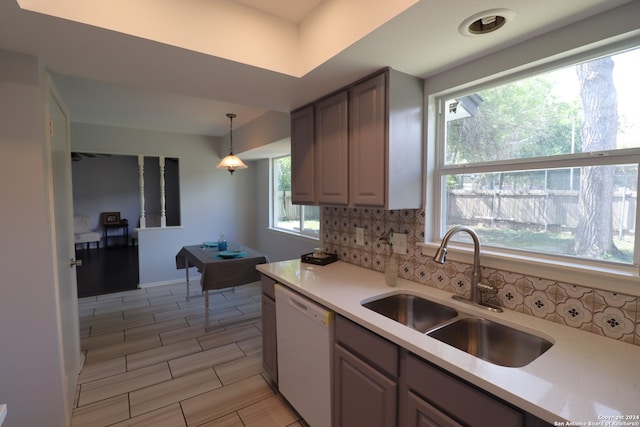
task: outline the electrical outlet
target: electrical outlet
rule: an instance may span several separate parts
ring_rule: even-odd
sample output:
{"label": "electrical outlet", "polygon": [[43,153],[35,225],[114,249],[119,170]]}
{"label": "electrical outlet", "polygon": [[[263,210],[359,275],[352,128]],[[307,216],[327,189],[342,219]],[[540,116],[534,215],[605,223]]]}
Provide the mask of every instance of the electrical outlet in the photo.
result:
{"label": "electrical outlet", "polygon": [[360,227],[356,227],[356,245],[359,246],[364,246],[365,242],[364,241],[364,228]]}
{"label": "electrical outlet", "polygon": [[393,245],[394,253],[405,255],[407,252],[407,234],[395,233],[393,235]]}

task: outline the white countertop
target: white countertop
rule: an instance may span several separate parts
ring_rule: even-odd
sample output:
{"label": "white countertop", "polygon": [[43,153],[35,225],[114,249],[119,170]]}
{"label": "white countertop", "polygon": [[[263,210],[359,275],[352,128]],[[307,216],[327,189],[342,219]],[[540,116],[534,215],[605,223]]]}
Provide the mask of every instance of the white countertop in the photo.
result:
{"label": "white countertop", "polygon": [[[383,274],[340,261],[324,266],[301,263],[298,259],[257,266],[259,271],[306,296],[469,382],[552,424],[556,422],[583,423],[614,420],[614,425],[640,425],[640,420],[623,418],[640,414],[640,347],[618,341],[509,310],[499,313],[493,313],[453,300],[450,293],[398,278],[398,286],[394,288],[386,286]],[[382,295],[401,292],[412,293],[455,308],[461,313],[475,314],[548,339],[554,343],[550,349],[527,366],[521,368],[503,367],[486,362],[361,306],[361,302],[378,298]],[[618,424],[622,421],[638,424]]]}

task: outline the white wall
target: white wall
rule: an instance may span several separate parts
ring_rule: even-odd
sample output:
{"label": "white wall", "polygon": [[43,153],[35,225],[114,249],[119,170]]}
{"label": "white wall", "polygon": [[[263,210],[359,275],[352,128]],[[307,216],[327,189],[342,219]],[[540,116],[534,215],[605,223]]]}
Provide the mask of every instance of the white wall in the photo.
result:
{"label": "white wall", "polygon": [[0,324],[2,328],[0,335],[0,402],[7,404],[8,413],[3,427],[43,426],[60,427],[64,425],[64,391],[60,343],[57,329],[55,275],[53,253],[52,222],[50,215],[50,180],[45,156],[46,150],[44,104],[44,92],[41,70],[36,57],[0,51],[0,157],[0,196],[3,202],[0,211],[0,230],[2,253],[0,260]]}

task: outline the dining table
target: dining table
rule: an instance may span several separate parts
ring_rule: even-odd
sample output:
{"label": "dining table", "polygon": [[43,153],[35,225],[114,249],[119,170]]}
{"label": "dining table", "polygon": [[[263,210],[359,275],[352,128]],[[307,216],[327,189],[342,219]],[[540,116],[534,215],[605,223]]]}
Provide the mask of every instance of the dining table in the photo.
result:
{"label": "dining table", "polygon": [[189,269],[195,266],[200,274],[200,285],[205,298],[205,329],[209,329],[209,298],[208,291],[228,288],[258,281],[260,280],[260,274],[256,269],[256,265],[268,263],[269,260],[267,256],[251,248],[237,244],[229,244],[228,250],[219,251],[216,242],[210,242],[197,245],[183,246],[176,255],[176,269],[185,269],[187,292],[187,301],[190,296],[190,280]]}

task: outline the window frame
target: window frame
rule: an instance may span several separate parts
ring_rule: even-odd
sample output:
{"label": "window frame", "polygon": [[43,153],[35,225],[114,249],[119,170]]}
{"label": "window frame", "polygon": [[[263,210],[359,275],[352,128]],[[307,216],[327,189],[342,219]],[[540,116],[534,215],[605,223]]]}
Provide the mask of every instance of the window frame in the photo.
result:
{"label": "window frame", "polygon": [[280,159],[287,157],[291,157],[291,154],[283,154],[269,159],[270,184],[269,187],[269,210],[270,214],[269,223],[269,227],[272,231],[284,234],[298,237],[310,240],[316,242],[320,240],[320,230],[316,233],[304,232],[303,226],[304,220],[304,211],[307,205],[300,205],[300,231],[283,228],[277,226],[277,216],[275,199],[277,190],[277,185],[276,162]]}
{"label": "window frame", "polygon": [[[444,233],[445,219],[442,214],[443,190],[443,177],[454,171],[461,171],[465,173],[494,172],[493,166],[499,162],[501,171],[544,168],[636,163],[640,166],[640,148],[622,149],[614,152],[580,153],[555,156],[551,158],[528,158],[497,162],[488,162],[460,165],[444,165],[445,109],[446,100],[482,90],[492,86],[504,84],[600,57],[640,47],[640,40],[636,38],[623,44],[615,43],[575,54],[568,53],[542,64],[538,62],[520,67],[510,73],[506,71],[457,86],[429,93],[429,80],[425,82],[426,104],[426,122],[431,124],[427,129],[427,159],[425,167],[425,211],[433,213],[425,225],[425,243],[421,245],[423,255],[431,257],[439,246]],[[544,254],[494,247],[482,247],[482,267],[511,272],[589,287],[640,296],[640,239],[635,239],[634,265],[594,261],[565,256]],[[473,247],[469,244],[452,241],[448,248],[449,260],[473,264]],[[640,208],[636,213],[636,224],[640,226]]]}

